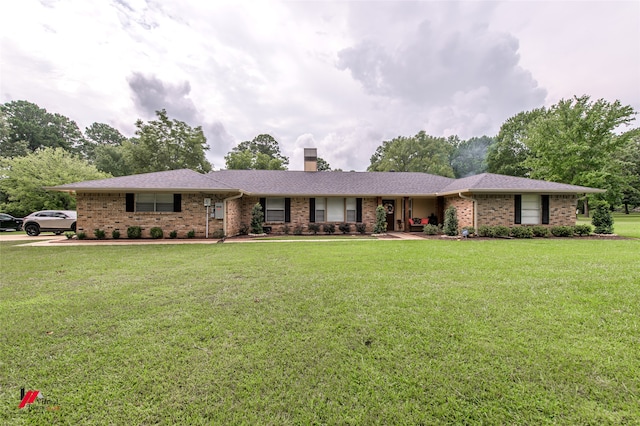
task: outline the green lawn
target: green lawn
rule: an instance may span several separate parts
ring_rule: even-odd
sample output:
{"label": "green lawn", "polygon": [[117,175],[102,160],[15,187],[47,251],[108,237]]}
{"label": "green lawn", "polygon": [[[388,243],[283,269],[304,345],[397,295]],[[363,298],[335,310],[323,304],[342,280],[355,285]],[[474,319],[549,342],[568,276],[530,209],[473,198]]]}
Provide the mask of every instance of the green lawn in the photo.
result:
{"label": "green lawn", "polygon": [[[37,247],[21,247],[14,243],[0,243],[0,424],[331,424],[640,424],[640,278],[640,240],[576,239],[495,240],[339,241],[321,243],[286,243]],[[20,387],[42,390],[48,401],[18,411]]]}
{"label": "green lawn", "polygon": [[[627,215],[623,213],[613,213],[614,223],[614,233],[622,236],[640,238],[640,213],[634,213]],[[580,216],[577,222],[579,224],[591,224],[591,219]]]}

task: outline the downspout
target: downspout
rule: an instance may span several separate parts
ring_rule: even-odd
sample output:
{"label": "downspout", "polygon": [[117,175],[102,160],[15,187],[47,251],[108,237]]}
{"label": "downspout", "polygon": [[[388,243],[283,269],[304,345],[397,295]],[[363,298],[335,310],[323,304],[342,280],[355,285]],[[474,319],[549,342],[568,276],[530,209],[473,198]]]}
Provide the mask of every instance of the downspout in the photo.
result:
{"label": "downspout", "polygon": [[223,234],[226,238],[227,234],[227,202],[233,200],[240,198],[245,195],[243,191],[239,191],[241,192],[237,195],[224,199],[223,202],[224,215],[223,224]]}
{"label": "downspout", "polygon": [[463,199],[470,200],[473,202],[473,227],[475,231],[476,233],[477,231],[477,202],[478,201],[473,198],[465,196],[462,193],[458,193],[459,197]]}

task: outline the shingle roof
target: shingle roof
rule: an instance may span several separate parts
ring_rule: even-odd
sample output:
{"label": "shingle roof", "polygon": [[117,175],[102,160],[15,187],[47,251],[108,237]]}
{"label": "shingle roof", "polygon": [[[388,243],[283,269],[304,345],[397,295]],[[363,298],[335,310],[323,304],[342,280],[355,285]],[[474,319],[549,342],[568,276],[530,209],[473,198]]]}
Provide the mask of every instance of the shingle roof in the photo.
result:
{"label": "shingle roof", "polygon": [[395,172],[314,172],[292,171],[250,170],[226,170],[211,172],[205,175],[186,169],[142,174],[68,184],[47,188],[62,191],[106,192],[111,191],[136,191],[143,190],[154,191],[209,192],[213,191],[236,192],[241,191],[250,194],[268,196],[429,196],[453,194],[460,192],[482,193],[499,192],[531,192],[586,193],[605,192],[598,189],[538,180],[486,173],[460,179],[455,179],[423,173]]}
{"label": "shingle roof", "polygon": [[189,169],[181,169],[176,170],[148,173],[97,180],[66,184],[48,188],[63,191],[97,191],[104,192],[108,191],[143,190],[171,190],[194,191],[210,191],[215,190],[234,191],[238,191],[240,188],[233,188],[222,182],[217,181],[214,177],[208,174],[202,174]]}
{"label": "shingle roof", "polygon": [[455,180],[438,191],[439,195],[463,192],[479,193],[512,192],[516,191],[521,192],[545,192],[568,193],[585,193],[604,192],[603,190],[567,184],[517,177],[487,173],[481,174]]}
{"label": "shingle roof", "polygon": [[231,186],[239,187],[245,192],[250,194],[291,196],[295,195],[336,196],[372,196],[395,195],[401,196],[434,194],[440,188],[454,181],[450,178],[422,173],[390,172],[314,172],[292,171],[246,170],[225,170],[208,173],[218,180],[226,183]]}

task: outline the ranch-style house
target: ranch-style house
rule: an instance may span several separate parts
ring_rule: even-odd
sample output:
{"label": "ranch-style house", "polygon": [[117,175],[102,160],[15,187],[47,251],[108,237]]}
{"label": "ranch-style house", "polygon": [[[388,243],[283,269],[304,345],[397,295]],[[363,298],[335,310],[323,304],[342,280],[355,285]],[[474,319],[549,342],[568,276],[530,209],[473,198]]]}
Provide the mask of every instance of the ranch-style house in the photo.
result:
{"label": "ranch-style house", "polygon": [[316,148],[306,148],[304,171],[222,170],[203,174],[187,169],[142,174],[61,185],[49,189],[75,193],[77,204],[77,231],[92,235],[94,229],[103,229],[109,238],[113,229],[124,231],[131,226],[141,226],[145,238],[152,227],[161,227],[166,233],[177,231],[179,239],[194,231],[197,238],[211,238],[215,235],[236,236],[250,225],[252,209],[257,202],[263,206],[266,231],[274,233],[282,232],[285,225],[291,228],[302,226],[306,230],[309,223],[365,224],[367,232],[372,232],[375,222],[377,205],[385,207],[388,231],[421,231],[425,223],[442,224],[445,210],[452,205],[457,208],[459,226],[503,225],[510,227],[521,225],[575,225],[578,198],[586,194],[604,192],[598,189],[545,181],[486,173],[458,179],[414,172],[356,172],[316,171]]}

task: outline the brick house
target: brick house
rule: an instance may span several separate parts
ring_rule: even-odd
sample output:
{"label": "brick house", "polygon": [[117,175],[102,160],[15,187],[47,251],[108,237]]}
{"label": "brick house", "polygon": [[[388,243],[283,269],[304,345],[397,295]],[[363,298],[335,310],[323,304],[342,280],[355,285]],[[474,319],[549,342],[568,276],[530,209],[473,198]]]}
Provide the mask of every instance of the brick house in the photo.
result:
{"label": "brick house", "polygon": [[176,230],[180,239],[193,230],[197,238],[210,238],[221,235],[236,236],[250,224],[252,207],[257,203],[262,205],[265,216],[265,226],[270,232],[281,233],[286,225],[291,230],[297,226],[307,227],[309,223],[364,223],[369,233],[375,224],[376,208],[380,204],[386,208],[388,231],[422,230],[422,222],[443,223],[445,210],[452,204],[457,208],[459,227],[489,225],[517,226],[522,225],[574,225],[577,200],[582,194],[605,192],[600,189],[486,173],[460,179],[455,179],[422,173],[398,172],[317,172],[312,154],[305,163],[305,171],[225,170],[201,174],[187,169],[142,174],[68,184],[49,188],[58,191],[75,192],[77,201],[77,230],[92,235],[94,229],[103,229],[110,238],[112,230],[117,229],[124,233],[129,226],[140,226],[147,238],[151,227],[161,227],[166,234]]}

